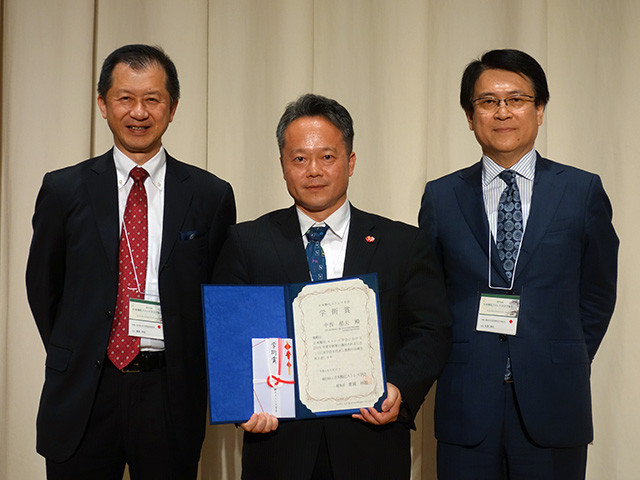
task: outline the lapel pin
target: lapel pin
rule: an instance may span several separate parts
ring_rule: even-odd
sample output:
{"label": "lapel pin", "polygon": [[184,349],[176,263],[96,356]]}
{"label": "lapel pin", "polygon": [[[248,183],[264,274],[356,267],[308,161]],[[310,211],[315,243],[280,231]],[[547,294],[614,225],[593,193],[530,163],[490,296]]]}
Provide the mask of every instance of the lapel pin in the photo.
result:
{"label": "lapel pin", "polygon": [[370,235],[369,235],[365,237],[365,241],[368,243],[373,243],[375,241],[375,237],[374,237]]}

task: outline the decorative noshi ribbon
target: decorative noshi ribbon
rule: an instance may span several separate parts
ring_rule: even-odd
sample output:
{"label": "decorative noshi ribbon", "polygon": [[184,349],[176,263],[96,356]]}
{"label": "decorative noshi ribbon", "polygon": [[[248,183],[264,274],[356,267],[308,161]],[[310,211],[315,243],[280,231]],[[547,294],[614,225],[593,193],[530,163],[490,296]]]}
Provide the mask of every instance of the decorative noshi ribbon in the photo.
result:
{"label": "decorative noshi ribbon", "polygon": [[[269,375],[266,380],[267,385],[272,388],[274,388],[281,383],[288,384],[292,384],[296,383],[292,380],[284,380],[280,378],[281,373],[282,369],[282,357],[281,352],[283,348],[283,339],[279,338],[278,339],[277,356],[278,364],[278,368],[277,375]],[[288,374],[291,375],[291,366],[292,368],[291,359],[291,346],[288,340],[284,346],[284,348],[286,351],[285,355],[287,358],[287,362]],[[274,382],[272,385],[272,381]]]}

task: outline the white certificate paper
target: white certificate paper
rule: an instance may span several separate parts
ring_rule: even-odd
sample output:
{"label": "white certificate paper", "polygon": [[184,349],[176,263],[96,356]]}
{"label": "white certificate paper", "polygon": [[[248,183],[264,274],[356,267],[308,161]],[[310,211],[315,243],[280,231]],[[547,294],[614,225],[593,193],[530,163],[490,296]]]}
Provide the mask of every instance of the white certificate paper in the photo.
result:
{"label": "white certificate paper", "polygon": [[301,403],[314,413],[355,409],[373,406],[384,393],[384,384],[376,297],[374,291],[358,278],[331,282],[305,285],[293,302],[293,320],[294,324],[299,395]]}

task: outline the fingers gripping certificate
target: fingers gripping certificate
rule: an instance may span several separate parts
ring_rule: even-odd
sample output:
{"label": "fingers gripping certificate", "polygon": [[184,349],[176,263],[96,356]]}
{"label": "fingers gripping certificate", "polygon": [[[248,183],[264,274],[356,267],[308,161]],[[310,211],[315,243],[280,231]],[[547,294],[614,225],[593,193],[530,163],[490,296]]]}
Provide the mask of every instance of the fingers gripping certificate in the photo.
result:
{"label": "fingers gripping certificate", "polygon": [[305,285],[294,300],[292,305],[300,402],[314,413],[350,409],[374,405],[384,392],[384,381],[381,362],[381,353],[376,296],[374,291],[358,278],[340,281]]}

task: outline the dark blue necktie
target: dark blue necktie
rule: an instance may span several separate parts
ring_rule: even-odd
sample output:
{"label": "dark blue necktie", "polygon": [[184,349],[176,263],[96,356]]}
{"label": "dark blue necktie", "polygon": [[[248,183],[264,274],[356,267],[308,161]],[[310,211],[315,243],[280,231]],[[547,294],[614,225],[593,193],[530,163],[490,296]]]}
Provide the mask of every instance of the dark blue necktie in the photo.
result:
{"label": "dark blue necktie", "polygon": [[[517,174],[511,170],[504,170],[498,175],[507,185],[502,193],[499,201],[496,240],[496,247],[505,272],[509,280],[512,280],[518,253],[523,236],[523,219],[520,195],[516,180]],[[504,380],[508,382],[513,380],[510,356],[508,353]]]}
{"label": "dark blue necktie", "polygon": [[319,281],[326,280],[326,262],[324,252],[320,243],[324,237],[329,227],[326,225],[322,226],[310,227],[309,229],[305,234],[308,241],[306,249],[306,253],[309,269],[311,275],[312,281]]}
{"label": "dark blue necktie", "polygon": [[498,210],[496,238],[496,247],[504,269],[509,280],[511,280],[514,273],[515,264],[519,250],[523,235],[523,219],[520,195],[516,180],[516,173],[511,170],[504,170],[499,175],[502,180],[508,185],[502,193],[499,201]]}

